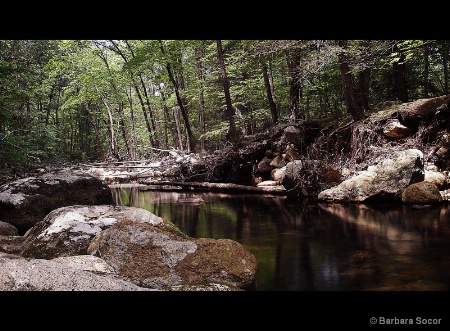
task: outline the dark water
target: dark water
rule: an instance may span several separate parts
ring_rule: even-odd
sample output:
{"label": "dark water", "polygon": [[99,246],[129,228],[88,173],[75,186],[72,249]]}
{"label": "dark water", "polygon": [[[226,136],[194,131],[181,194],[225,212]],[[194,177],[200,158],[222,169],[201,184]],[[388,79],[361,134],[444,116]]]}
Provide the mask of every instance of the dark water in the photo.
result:
{"label": "dark water", "polygon": [[[157,215],[174,223],[186,234],[192,237],[228,238],[238,241],[254,254],[258,262],[257,291],[448,291],[450,283],[450,207],[442,206],[417,209],[402,205],[345,205],[307,202],[279,196],[252,194],[229,194],[202,192],[144,191],[135,187],[111,188],[117,204],[144,208]],[[204,200],[198,203],[182,202],[187,198],[199,198]]]}

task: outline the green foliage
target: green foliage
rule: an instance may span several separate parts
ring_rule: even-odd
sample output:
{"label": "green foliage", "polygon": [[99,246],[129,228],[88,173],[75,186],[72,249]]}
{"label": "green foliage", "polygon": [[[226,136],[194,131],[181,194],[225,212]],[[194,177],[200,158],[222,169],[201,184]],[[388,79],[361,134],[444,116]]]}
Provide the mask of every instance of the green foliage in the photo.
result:
{"label": "green foliage", "polygon": [[9,167],[13,168],[18,165],[22,166],[28,163],[28,158],[24,150],[18,147],[15,143],[15,139],[10,138],[6,137],[1,137],[0,146],[0,161],[1,159],[0,167],[4,168],[8,166]]}
{"label": "green foliage", "polygon": [[[124,132],[128,133],[128,146],[145,150],[153,140],[161,142],[157,147],[170,148],[164,143],[177,141],[173,111],[179,107],[174,87],[168,75],[167,66],[171,67],[187,110],[188,119],[196,140],[201,139],[200,116],[201,99],[205,117],[206,131],[204,137],[209,147],[215,149],[225,144],[228,127],[224,91],[217,59],[217,40],[0,40],[0,142],[2,162],[10,164],[28,162],[31,155],[42,159],[83,160],[101,157],[100,149],[107,153],[113,142],[121,154],[127,154]],[[274,98],[281,123],[290,122],[290,98],[293,79],[299,83],[299,108],[301,120],[322,119],[346,115],[346,109],[337,54],[344,52],[349,61],[356,91],[359,96],[359,74],[364,70],[370,71],[369,101],[371,107],[395,97],[393,85],[393,64],[404,60],[408,93],[411,99],[423,97],[426,86],[431,97],[445,94],[444,67],[448,65],[449,41],[418,40],[348,40],[344,49],[336,41],[322,40],[222,40],[226,70],[229,81],[232,104],[237,113],[235,118],[239,131],[252,134],[267,130],[273,124],[261,69],[262,64],[267,65]],[[424,63],[425,46],[428,52],[429,76],[424,75]],[[292,68],[288,66],[288,59],[296,59],[293,54],[299,56]],[[182,120],[182,139],[186,141],[186,131]],[[116,141],[111,141],[111,129]]]}
{"label": "green foliage", "polygon": [[270,113],[267,109],[263,108],[259,108],[261,109],[254,109],[250,112],[243,115],[245,123],[252,127],[252,132],[257,132],[262,131],[270,125],[272,119]]}
{"label": "green foliage", "polygon": [[215,149],[222,147],[223,146],[219,146],[227,139],[225,138],[229,127],[229,123],[225,121],[224,121],[215,125],[202,136],[200,136],[200,138],[204,137],[207,144]]}

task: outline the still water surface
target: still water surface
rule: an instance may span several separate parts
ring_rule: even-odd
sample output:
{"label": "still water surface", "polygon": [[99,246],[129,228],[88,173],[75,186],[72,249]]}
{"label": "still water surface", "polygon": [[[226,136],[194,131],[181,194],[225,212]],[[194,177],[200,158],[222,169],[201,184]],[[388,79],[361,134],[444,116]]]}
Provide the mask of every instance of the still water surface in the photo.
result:
{"label": "still water surface", "polygon": [[[257,291],[448,291],[450,283],[450,207],[440,206],[418,209],[403,205],[371,205],[355,204],[347,205],[307,202],[281,196],[258,194],[228,194],[212,192],[188,192],[143,190],[135,186],[111,187],[117,205],[141,207],[175,224],[186,234],[192,237],[226,238],[238,241],[254,254],[258,262]],[[193,198],[202,199],[194,203],[185,201]]]}

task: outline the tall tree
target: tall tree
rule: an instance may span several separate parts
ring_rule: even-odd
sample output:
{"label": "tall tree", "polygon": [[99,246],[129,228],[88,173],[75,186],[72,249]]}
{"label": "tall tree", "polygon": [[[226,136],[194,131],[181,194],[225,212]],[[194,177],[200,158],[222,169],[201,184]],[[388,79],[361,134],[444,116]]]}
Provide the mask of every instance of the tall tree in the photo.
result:
{"label": "tall tree", "polygon": [[349,56],[346,49],[347,47],[347,40],[338,40],[337,44],[341,48],[338,52],[339,69],[341,73],[343,88],[344,97],[346,105],[347,110],[352,116],[353,120],[357,121],[363,118],[363,110],[359,102],[355,89],[354,81],[351,69],[349,62]]}
{"label": "tall tree", "polygon": [[369,96],[371,76],[371,71],[373,59],[372,58],[372,49],[375,43],[377,47],[378,43],[368,40],[363,40],[359,43],[362,50],[364,59],[359,61],[362,62],[358,71],[358,90],[360,103],[364,111],[370,109],[369,100],[370,100]]}
{"label": "tall tree", "polygon": [[427,45],[424,45],[423,51],[424,63],[424,69],[423,73],[424,77],[424,94],[423,94],[425,98],[428,98],[429,94],[429,80],[428,82],[429,76],[429,66],[430,68],[429,59],[429,49]]}
{"label": "tall tree", "polygon": [[298,73],[298,67],[300,64],[301,55],[300,54],[300,49],[296,48],[293,48],[286,51],[286,57],[287,65],[289,76],[289,110],[290,114],[289,118],[293,121],[300,118],[299,104],[300,96],[301,85]]}
{"label": "tall tree", "polygon": [[108,102],[105,96],[104,97],[97,86],[96,87],[97,91],[107,111],[108,117],[109,123],[108,121],[109,126],[110,140],[108,152],[109,156],[111,156],[119,160],[117,144],[115,133],[114,121],[114,117]]}
{"label": "tall tree", "polygon": [[[191,127],[186,106],[183,102],[183,100],[181,96],[180,91],[179,81],[175,79],[171,64],[167,59],[166,62],[166,69],[170,80],[174,88],[177,100],[184,122],[187,134],[188,142],[188,151],[195,152],[197,151],[196,147],[196,143]],[[167,54],[162,40],[159,40],[160,48],[162,54],[167,58]]]}
{"label": "tall tree", "polygon": [[204,76],[203,72],[204,70],[203,65],[201,59],[203,52],[201,46],[196,46],[194,49],[194,56],[196,67],[197,78],[199,83],[198,91],[199,103],[199,109],[200,143],[200,151],[205,153],[205,135],[206,131],[205,112],[204,85],[203,87],[204,81]]}
{"label": "tall tree", "polygon": [[[156,137],[156,128],[154,116],[152,108],[151,108],[146,86],[141,73],[139,72],[136,74],[139,80],[146,101],[145,103],[140,89],[134,78],[133,73],[134,72],[130,72],[132,84],[141,106],[142,111],[147,130],[149,134],[149,139],[152,146],[158,146],[159,144],[155,137]],[[109,40],[112,46],[113,47],[108,47],[123,58],[125,64],[125,68],[130,61],[124,51],[120,48],[118,43],[113,40]],[[129,51],[132,59],[135,57],[133,49],[128,41],[129,40],[124,40],[126,47]]]}
{"label": "tall tree", "polygon": [[442,55],[442,65],[444,69],[444,86],[443,91],[444,89],[444,94],[449,94],[449,73],[448,66],[450,47],[450,41],[448,40],[443,40],[443,41],[439,43],[439,50]]}
{"label": "tall tree", "polygon": [[271,112],[272,124],[277,125],[278,123],[278,113],[275,101],[274,100],[272,91],[273,91],[270,81],[268,72],[268,68],[263,55],[259,55],[259,63],[261,67],[267,97],[269,105],[270,110]]}
{"label": "tall tree", "polygon": [[100,140],[101,140],[99,131],[98,124],[94,119],[93,115],[92,114],[91,106],[89,102],[86,102],[85,106],[88,114],[89,119],[91,123],[94,128],[95,136],[95,140],[97,148],[97,150],[101,156],[101,160],[104,162],[106,161],[106,157],[101,144]]}
{"label": "tall tree", "polygon": [[[125,119],[122,97],[116,83],[107,58],[103,53],[100,46],[100,51],[96,53],[103,61],[107,70],[109,77],[109,82],[115,97],[117,106],[116,108],[119,116],[119,120],[121,124],[120,128],[124,139],[124,143],[126,147],[128,156],[131,160],[135,161],[136,154],[135,150],[136,148],[135,143],[129,133],[127,121]],[[105,105],[108,109],[108,113],[111,114],[104,97],[102,99]],[[116,157],[118,152],[114,150]]]}
{"label": "tall tree", "polygon": [[369,102],[370,79],[370,77],[371,72],[370,68],[364,68],[363,70],[359,71],[359,97],[361,105],[365,111],[370,109]]}
{"label": "tall tree", "polygon": [[[151,105],[150,98],[148,92],[148,88],[144,81],[143,75],[139,72],[138,75],[141,86],[145,97],[146,103],[150,117],[150,121],[152,129],[151,136],[151,141],[154,146],[159,146],[159,141],[157,133],[156,116],[156,115]],[[135,57],[133,49],[130,44],[128,40],[124,40],[133,58]],[[141,101],[142,97],[140,97],[140,102]]]}
{"label": "tall tree", "polygon": [[239,137],[239,133],[237,129],[234,117],[235,115],[235,111],[232,105],[230,93],[230,88],[229,81],[227,75],[223,52],[222,41],[220,40],[216,40],[217,52],[217,57],[219,62],[219,66],[221,74],[221,80],[224,92],[225,97],[226,109],[226,116],[228,120],[229,124],[229,128],[226,136],[227,140],[234,144],[238,141]]}
{"label": "tall tree", "polygon": [[403,103],[408,102],[408,93],[406,81],[406,67],[405,60],[406,62],[405,54],[401,48],[396,44],[394,50],[397,54],[397,59],[393,62],[392,66],[393,76],[393,80],[394,96]]}

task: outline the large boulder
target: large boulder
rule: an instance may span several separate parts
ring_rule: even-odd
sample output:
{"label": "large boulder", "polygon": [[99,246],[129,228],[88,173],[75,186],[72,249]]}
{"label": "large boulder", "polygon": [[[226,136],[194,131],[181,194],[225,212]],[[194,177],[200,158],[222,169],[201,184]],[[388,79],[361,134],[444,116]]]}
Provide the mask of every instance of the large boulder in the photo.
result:
{"label": "large boulder", "polygon": [[395,153],[390,157],[386,158],[376,165],[369,166],[367,170],[361,172],[357,175],[346,180],[334,187],[323,191],[318,194],[318,199],[326,201],[337,202],[392,202],[397,201],[401,202],[401,196],[405,188],[410,185],[425,180],[423,154],[420,150],[414,149],[409,149]]}
{"label": "large boulder", "polygon": [[[12,254],[20,254],[20,253],[26,245],[26,238],[22,236],[14,235],[0,235],[0,252],[2,252]],[[16,231],[17,233],[17,228]]]}
{"label": "large boulder", "polygon": [[302,134],[302,130],[298,127],[291,125],[287,127],[286,127],[284,131],[285,136],[287,141],[292,143],[296,145],[301,145],[304,140]]}
{"label": "large boulder", "polygon": [[16,227],[6,222],[0,221],[0,236],[16,236],[18,235],[18,231]]}
{"label": "large boulder", "polygon": [[77,264],[65,264],[60,261],[53,261],[42,259],[28,259],[15,255],[0,253],[0,291],[148,291],[153,289],[141,287],[114,274],[95,270],[89,270]]}
{"label": "large boulder", "polygon": [[259,162],[257,166],[258,170],[261,174],[270,173],[271,171],[274,167],[271,165],[272,159],[266,156],[264,156],[264,158]]}
{"label": "large boulder", "polygon": [[408,204],[419,205],[434,204],[438,204],[442,201],[442,197],[438,188],[435,184],[427,181],[421,181],[423,182],[415,183],[410,185],[403,191],[402,196],[402,202]]}
{"label": "large boulder", "polygon": [[281,184],[288,190],[295,188],[297,186],[301,179],[301,172],[303,169],[303,162],[300,160],[293,160],[295,161],[288,162],[286,166],[284,171],[284,175],[281,181]]}
{"label": "large boulder", "polygon": [[130,281],[139,286],[159,290],[167,290],[175,287],[185,289],[191,287],[221,285],[227,288],[239,290],[256,290],[257,260],[242,244],[230,239],[191,238],[182,233],[174,224],[161,218],[142,208],[103,205],[95,206],[79,205],[62,207],[54,210],[26,233],[26,245],[20,254],[22,258],[43,259],[51,259],[81,255],[91,255],[102,259],[112,270],[114,274]]}
{"label": "large boulder", "polygon": [[29,229],[44,218],[51,211],[60,207],[79,204],[93,205],[108,204],[114,204],[114,202],[111,191],[108,185],[104,183],[99,179],[95,177],[80,171],[57,171],[59,172],[47,173],[40,176],[24,178],[8,183],[0,187],[0,219],[15,226],[18,230],[18,234],[22,235]]}
{"label": "large boulder", "polygon": [[397,119],[392,119],[387,123],[383,130],[384,135],[394,138],[404,138],[410,136],[413,132],[412,130],[400,123],[401,122]]}
{"label": "large boulder", "polygon": [[447,177],[442,172],[436,171],[425,170],[425,181],[428,182],[435,184],[438,188],[440,190],[445,190],[447,187]]}

